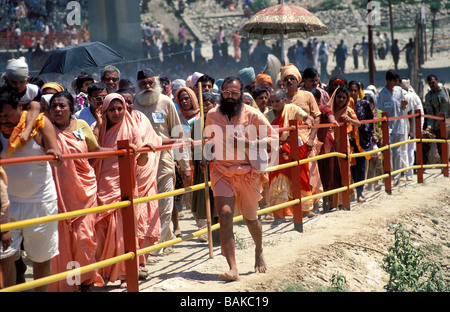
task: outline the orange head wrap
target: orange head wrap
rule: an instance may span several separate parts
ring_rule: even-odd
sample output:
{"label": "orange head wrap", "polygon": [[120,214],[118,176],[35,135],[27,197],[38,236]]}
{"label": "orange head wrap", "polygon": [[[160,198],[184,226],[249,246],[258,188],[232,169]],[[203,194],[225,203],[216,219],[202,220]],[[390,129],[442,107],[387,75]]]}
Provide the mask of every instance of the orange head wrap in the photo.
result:
{"label": "orange head wrap", "polygon": [[273,85],[272,79],[271,76],[261,73],[263,74],[258,74],[256,78],[256,86],[259,87],[265,82],[269,83],[269,84]]}

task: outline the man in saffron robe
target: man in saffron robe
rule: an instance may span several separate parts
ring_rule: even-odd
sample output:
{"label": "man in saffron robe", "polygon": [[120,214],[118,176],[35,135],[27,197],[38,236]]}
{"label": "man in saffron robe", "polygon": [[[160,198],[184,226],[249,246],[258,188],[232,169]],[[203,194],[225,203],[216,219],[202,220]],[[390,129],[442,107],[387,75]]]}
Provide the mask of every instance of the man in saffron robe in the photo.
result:
{"label": "man in saffron robe", "polygon": [[[281,68],[281,79],[285,85],[288,93],[287,98],[289,102],[288,103],[294,104],[303,109],[306,113],[314,118],[314,124],[320,124],[320,117],[321,113],[313,95],[311,92],[303,90],[298,90],[298,87],[302,80],[302,77],[296,66],[289,64]],[[318,128],[313,128],[311,129],[299,129],[299,135],[306,145],[308,154],[306,155],[310,158],[318,155],[317,146],[317,136]],[[310,183],[312,194],[318,194],[323,192],[322,182],[321,181],[317,161],[309,162],[310,174]],[[315,199],[314,204],[317,205],[319,199]]]}
{"label": "man in saffron robe", "polygon": [[220,229],[220,237],[222,252],[227,260],[230,270],[219,275],[223,281],[234,281],[239,279],[239,275],[235,257],[235,242],[233,232],[233,212],[235,205],[240,208],[242,215],[255,243],[255,272],[265,273],[267,268],[263,257],[262,238],[262,228],[257,216],[258,202],[261,198],[262,186],[267,179],[258,165],[258,161],[252,161],[252,152],[259,146],[258,154],[267,150],[269,146],[276,152],[278,145],[278,134],[263,115],[256,109],[244,104],[242,100],[244,88],[240,79],[236,77],[228,77],[223,81],[220,105],[209,111],[206,120],[206,134],[214,148],[214,152],[210,167],[211,185],[214,195],[215,206],[219,215]]}

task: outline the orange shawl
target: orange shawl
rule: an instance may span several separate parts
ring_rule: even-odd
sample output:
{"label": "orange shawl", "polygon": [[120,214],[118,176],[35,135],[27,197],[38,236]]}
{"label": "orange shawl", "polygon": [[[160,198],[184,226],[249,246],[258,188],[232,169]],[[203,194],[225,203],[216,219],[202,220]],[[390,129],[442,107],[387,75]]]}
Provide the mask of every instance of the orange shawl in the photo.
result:
{"label": "orange shawl", "polygon": [[32,139],[37,134],[39,130],[44,128],[45,119],[43,113],[39,114],[37,118],[34,123],[32,131],[28,141],[24,143],[19,136],[26,128],[26,118],[28,114],[28,111],[23,111],[20,120],[18,124],[14,129],[10,137],[7,152],[6,159],[20,146],[24,147],[26,143]]}
{"label": "orange shawl", "polygon": [[[62,213],[95,207],[97,206],[97,185],[95,173],[87,159],[77,159],[75,160],[67,160],[59,167],[53,167],[53,175],[58,196],[58,212]],[[95,231],[95,213],[79,217],[58,222],[59,242],[59,255],[51,259],[53,275],[67,270],[66,266],[70,261],[75,261],[82,266],[89,265],[95,263],[95,254],[97,245],[97,241]],[[88,148],[86,142],[78,139],[72,133],[59,130],[56,126],[55,128],[58,144],[63,154],[84,153],[88,153]],[[68,284],[66,279],[49,285],[49,290],[54,292],[59,291],[65,292],[74,291],[78,289],[77,285]],[[85,284],[90,284],[95,282],[97,286],[103,286],[103,280],[96,270],[81,275],[81,282]]]}
{"label": "orange shawl", "polygon": [[[125,101],[121,95],[112,93],[105,98],[102,108],[103,123],[99,133],[99,146],[113,148],[117,147],[117,141],[122,140],[128,140],[138,148],[142,147],[141,137],[132,116],[127,112]],[[96,219],[96,231],[98,238],[97,258],[99,261],[111,258],[125,253],[124,246],[122,216],[121,210],[119,209],[99,213]],[[99,205],[115,203],[121,200],[119,169],[117,157],[99,160],[95,166],[97,178],[98,190],[98,201]],[[123,104],[125,112],[122,120],[107,130],[107,119],[106,112],[111,103],[115,99],[119,99]],[[118,279],[125,279],[125,266],[124,261],[104,268],[99,269],[99,273],[113,282]],[[134,197],[138,199],[138,191],[136,185],[136,180],[134,179],[133,184]],[[139,204],[134,206],[135,214],[136,218],[139,218],[140,210]],[[132,176],[135,177],[136,168],[134,166]],[[138,242],[136,237],[136,246],[139,246]]]}

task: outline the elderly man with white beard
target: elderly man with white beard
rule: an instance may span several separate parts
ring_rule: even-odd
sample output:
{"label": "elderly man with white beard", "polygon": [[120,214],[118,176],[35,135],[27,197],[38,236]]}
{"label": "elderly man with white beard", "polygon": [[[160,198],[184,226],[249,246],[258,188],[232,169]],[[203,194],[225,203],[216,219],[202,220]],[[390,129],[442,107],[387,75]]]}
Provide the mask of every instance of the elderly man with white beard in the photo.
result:
{"label": "elderly man with white beard", "polygon": [[[137,78],[137,90],[134,109],[142,112],[149,118],[157,135],[161,136],[163,145],[178,143],[183,139],[183,129],[175,107],[171,99],[162,93],[158,76],[149,68],[138,71]],[[161,151],[157,177],[157,183],[158,193],[162,193],[169,192],[174,190],[175,176],[175,166],[174,151],[169,149]],[[173,207],[174,206],[173,197],[158,200],[161,225],[161,237],[159,243],[161,243],[175,238],[170,226]],[[190,170],[189,155],[183,155],[191,149],[184,147],[182,157],[176,157],[181,168],[183,180],[186,186],[191,174]],[[157,253],[162,254],[162,249]],[[185,140],[191,140],[190,138]]]}

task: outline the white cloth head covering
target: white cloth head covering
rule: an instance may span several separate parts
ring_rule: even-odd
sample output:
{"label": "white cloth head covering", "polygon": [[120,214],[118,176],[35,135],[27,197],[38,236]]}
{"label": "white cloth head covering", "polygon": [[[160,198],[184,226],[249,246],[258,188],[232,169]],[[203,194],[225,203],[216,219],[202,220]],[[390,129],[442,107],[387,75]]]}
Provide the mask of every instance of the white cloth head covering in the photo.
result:
{"label": "white cloth head covering", "polygon": [[5,75],[8,80],[13,81],[25,81],[28,79],[29,75],[29,69],[25,57],[21,57],[17,59],[10,59],[7,63]]}

